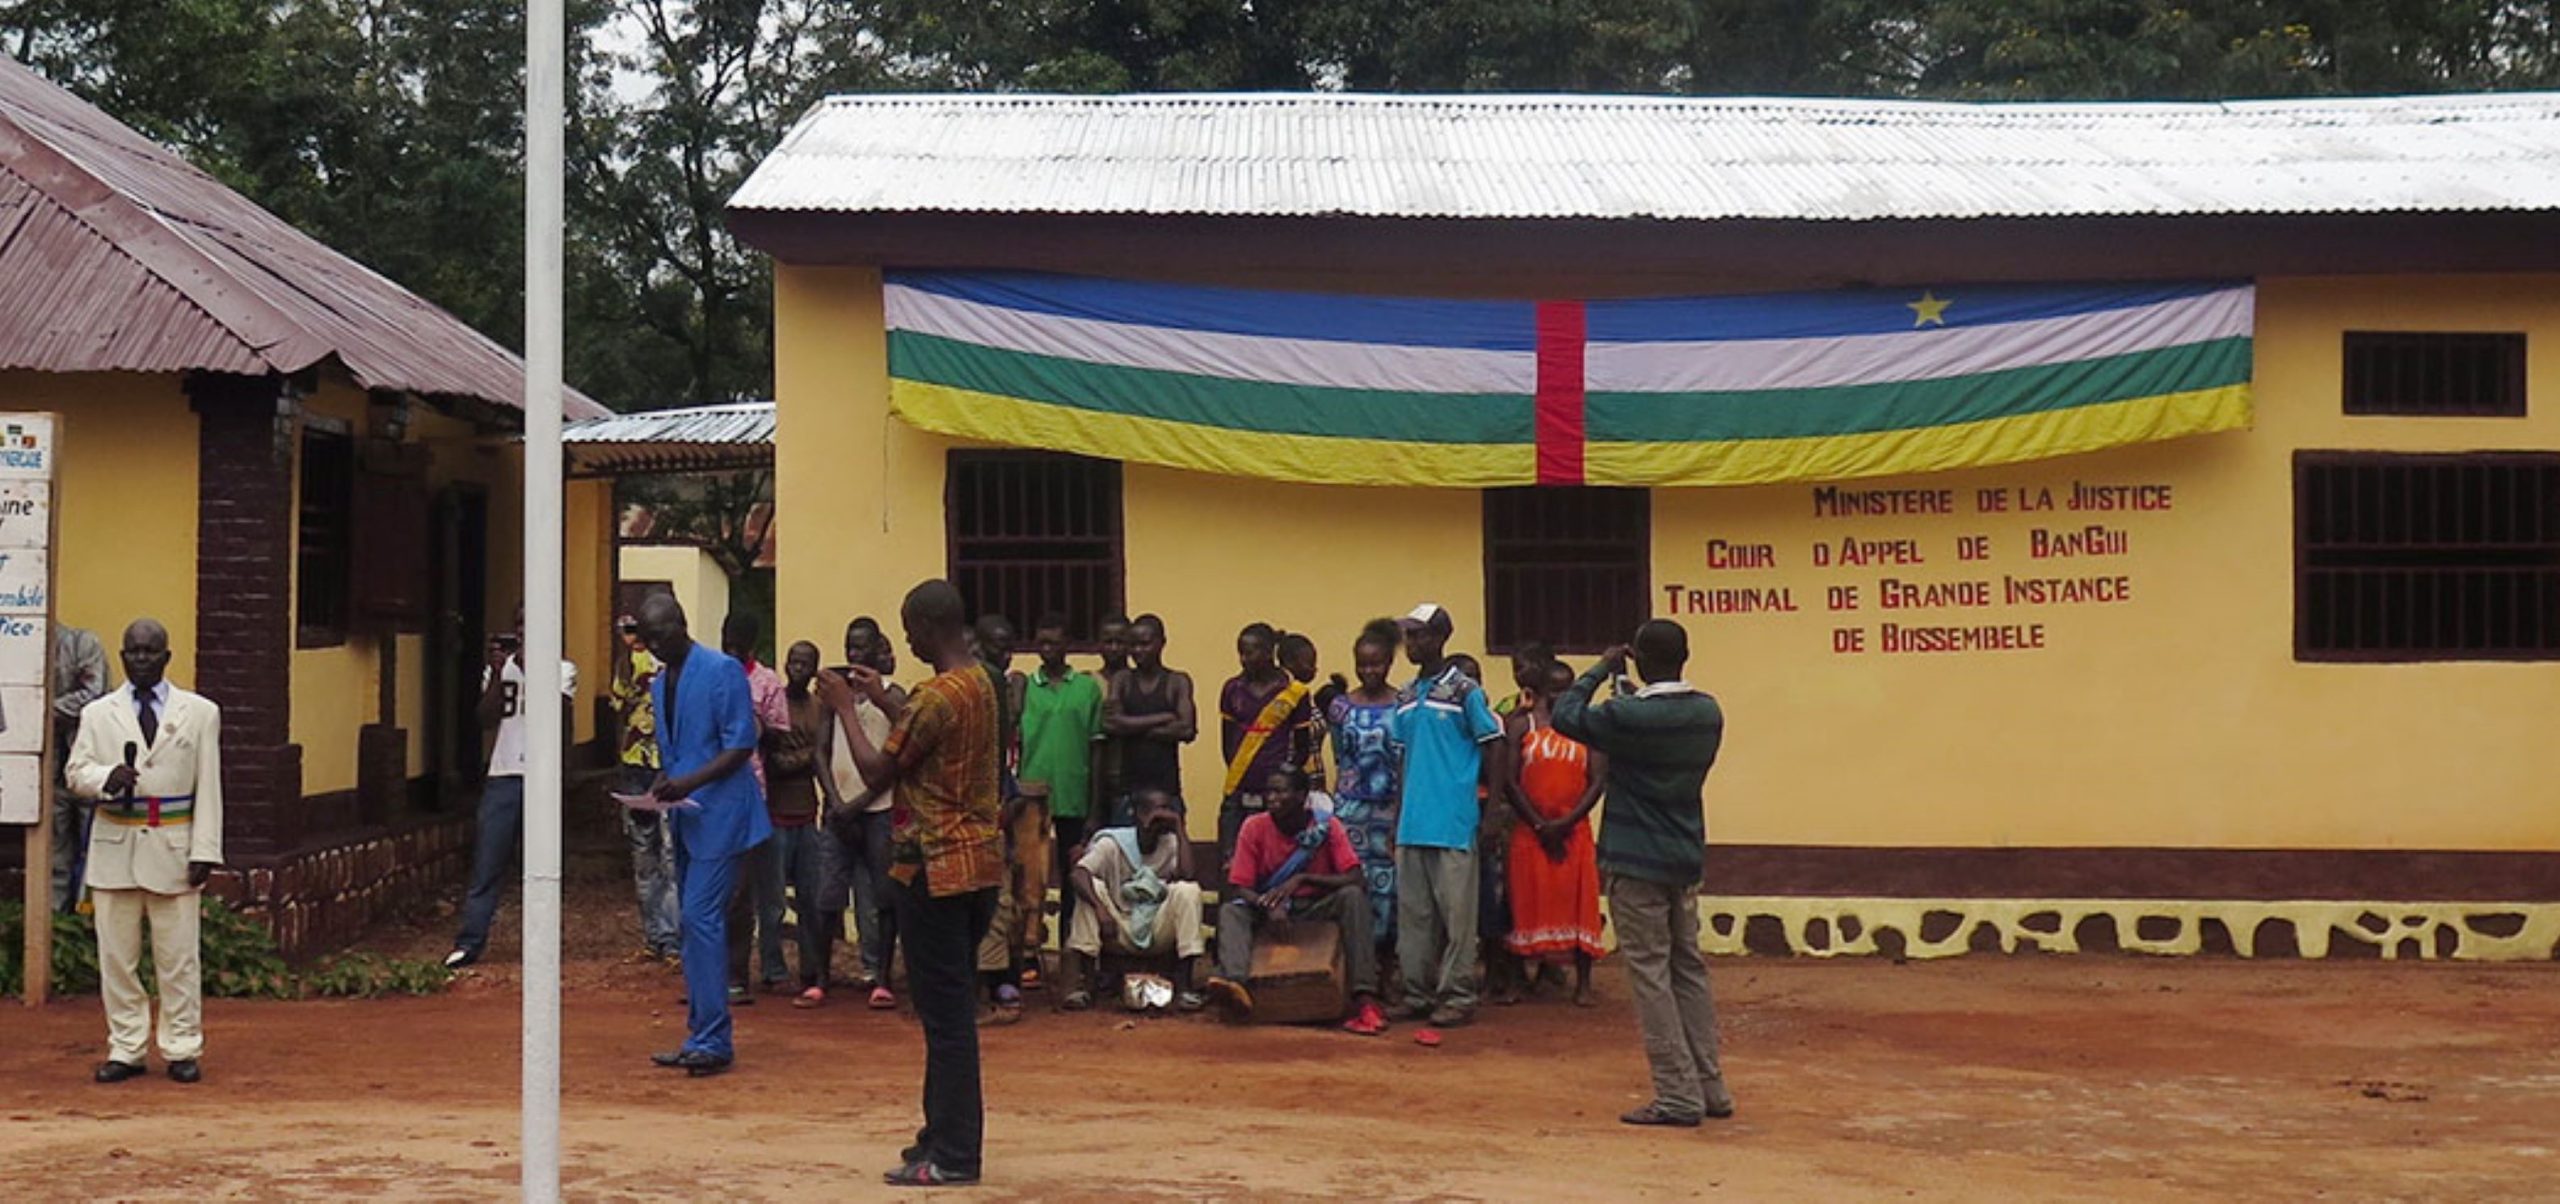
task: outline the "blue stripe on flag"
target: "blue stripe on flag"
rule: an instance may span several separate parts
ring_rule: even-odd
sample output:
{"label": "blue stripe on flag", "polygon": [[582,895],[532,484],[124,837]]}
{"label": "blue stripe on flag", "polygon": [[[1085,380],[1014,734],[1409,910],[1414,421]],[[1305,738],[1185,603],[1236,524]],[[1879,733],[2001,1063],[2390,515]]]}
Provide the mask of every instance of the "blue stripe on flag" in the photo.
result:
{"label": "blue stripe on flag", "polygon": [[1588,305],[1588,340],[1593,343],[1695,342],[1828,337],[1940,330],[1939,325],[1916,326],[1921,315],[1910,306],[1926,293],[1947,304],[1940,314],[1946,328],[1971,327],[2120,309],[2203,296],[2226,289],[2245,286],[2245,282],[2184,282],[2128,285],[1960,285],[1710,297],[1596,301]]}
{"label": "blue stripe on flag", "polygon": [[890,272],[884,278],[888,284],[1019,311],[1133,325],[1257,336],[1405,346],[1507,351],[1535,351],[1535,307],[1533,302],[1416,299],[1308,293],[1130,281],[1025,272]]}

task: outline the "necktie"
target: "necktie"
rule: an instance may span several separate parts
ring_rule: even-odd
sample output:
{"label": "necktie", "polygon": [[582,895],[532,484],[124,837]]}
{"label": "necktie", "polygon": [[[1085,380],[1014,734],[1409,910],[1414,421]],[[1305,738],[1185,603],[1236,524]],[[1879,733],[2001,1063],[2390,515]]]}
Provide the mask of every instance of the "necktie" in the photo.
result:
{"label": "necktie", "polygon": [[152,692],[137,689],[135,693],[138,722],[146,746],[155,743],[158,724],[158,720],[154,708],[154,696]]}

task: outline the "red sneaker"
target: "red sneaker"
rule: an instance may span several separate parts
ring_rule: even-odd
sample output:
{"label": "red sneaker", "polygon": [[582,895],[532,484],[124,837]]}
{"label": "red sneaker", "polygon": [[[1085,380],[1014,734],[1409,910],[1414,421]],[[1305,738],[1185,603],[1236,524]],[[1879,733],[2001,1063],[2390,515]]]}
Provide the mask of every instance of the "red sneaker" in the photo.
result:
{"label": "red sneaker", "polygon": [[1342,1025],[1345,1032],[1361,1036],[1378,1036],[1388,1031],[1390,1024],[1381,1008],[1373,999],[1362,1003],[1354,1016]]}

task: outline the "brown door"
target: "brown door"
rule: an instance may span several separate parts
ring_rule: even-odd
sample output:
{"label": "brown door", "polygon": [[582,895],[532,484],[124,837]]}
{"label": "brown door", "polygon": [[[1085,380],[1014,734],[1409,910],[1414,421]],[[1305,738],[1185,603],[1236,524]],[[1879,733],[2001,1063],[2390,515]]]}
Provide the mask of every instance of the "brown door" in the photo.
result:
{"label": "brown door", "polygon": [[457,483],[440,491],[435,504],[435,530],[431,545],[434,598],[426,654],[428,768],[440,785],[439,804],[475,786],[485,769],[485,757],[476,713],[486,634],[486,605],[488,582],[488,504],[484,488]]}

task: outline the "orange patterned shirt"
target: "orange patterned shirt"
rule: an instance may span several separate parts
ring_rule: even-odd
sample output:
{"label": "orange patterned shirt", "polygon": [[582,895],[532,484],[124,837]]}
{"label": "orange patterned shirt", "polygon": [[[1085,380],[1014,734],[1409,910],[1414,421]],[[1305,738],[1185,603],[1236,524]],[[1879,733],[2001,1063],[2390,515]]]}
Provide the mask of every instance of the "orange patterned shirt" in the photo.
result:
{"label": "orange patterned shirt", "polygon": [[900,768],[891,820],[892,878],[913,887],[921,870],[929,895],[948,896],[1003,885],[1006,869],[1000,825],[1000,702],[987,671],[973,663],[934,677],[915,688],[881,751]]}

